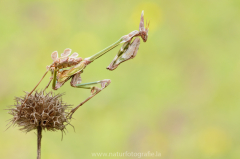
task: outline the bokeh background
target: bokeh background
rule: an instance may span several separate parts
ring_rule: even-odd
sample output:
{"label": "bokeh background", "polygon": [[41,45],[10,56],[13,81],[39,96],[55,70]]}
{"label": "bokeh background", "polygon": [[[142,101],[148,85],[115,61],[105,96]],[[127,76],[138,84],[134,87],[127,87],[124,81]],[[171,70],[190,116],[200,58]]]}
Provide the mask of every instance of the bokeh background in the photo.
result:
{"label": "bokeh background", "polygon": [[[36,132],[31,132],[27,134],[19,131],[17,127],[5,131],[7,122],[11,117],[5,109],[7,105],[12,105],[14,97],[24,95],[23,91],[30,91],[37,83],[46,70],[46,66],[52,63],[50,54],[56,50],[61,54],[65,48],[70,48],[84,58],[90,56],[111,44],[121,37],[138,28],[141,11],[145,10],[145,16],[150,22],[149,38],[146,44],[142,42],[136,58],[120,65],[114,72],[106,69],[121,46],[116,48],[87,67],[82,75],[83,82],[90,82],[105,79],[112,79],[111,85],[98,95],[88,102],[75,113],[72,122],[76,130],[69,126],[67,136],[66,134],[61,142],[61,132],[43,132],[42,149],[42,158],[72,159],[79,158],[99,158],[92,157],[92,153],[128,152],[145,153],[149,151],[161,153],[161,158],[168,159],[204,158],[231,159],[240,158],[240,122],[239,118],[240,108],[240,0],[204,0],[200,1],[182,0],[178,1],[152,0],[133,0],[129,1],[97,0],[75,0],[63,1],[49,0],[34,1],[0,0],[0,7],[0,107],[0,158],[13,159],[25,159],[36,158]],[[72,88],[68,82],[55,93],[65,93],[63,100],[75,106],[89,96],[89,90]],[[37,89],[44,88],[51,74],[48,75]],[[119,158],[138,158],[132,156]],[[103,158],[114,158],[112,157],[99,157]]]}

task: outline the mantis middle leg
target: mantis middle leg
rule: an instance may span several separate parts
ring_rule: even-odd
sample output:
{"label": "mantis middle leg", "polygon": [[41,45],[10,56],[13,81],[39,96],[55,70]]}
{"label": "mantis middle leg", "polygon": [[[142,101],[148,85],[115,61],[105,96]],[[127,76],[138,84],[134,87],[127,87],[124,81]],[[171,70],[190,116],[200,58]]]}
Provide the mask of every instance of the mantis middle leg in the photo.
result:
{"label": "mantis middle leg", "polygon": [[[93,82],[87,83],[85,83],[81,84],[81,78],[80,73],[81,75],[82,71],[75,74],[65,80],[61,82],[58,82],[56,78],[56,70],[55,68],[53,75],[53,80],[52,87],[55,91],[56,90],[59,88],[67,81],[71,78],[72,78],[71,83],[70,81],[71,86],[77,88],[90,89],[91,91],[91,95],[77,106],[71,110],[68,116],[70,115],[69,119],[70,118],[71,119],[74,112],[81,106],[89,100],[100,92],[105,88],[111,83],[111,80],[107,79]],[[95,86],[93,86],[97,84],[101,84],[101,88],[99,88]]]}
{"label": "mantis middle leg", "polygon": [[[71,86],[72,86],[76,88],[90,89],[91,91],[91,95],[77,106],[71,110],[69,114],[68,115],[70,119],[71,119],[74,112],[81,106],[89,100],[100,92],[105,88],[111,83],[111,80],[107,79],[99,81],[98,81],[87,83],[80,84],[81,80],[80,73],[75,75],[74,75],[73,79],[72,77]],[[99,88],[95,86],[92,85],[96,85],[94,84],[101,84],[101,88]]]}

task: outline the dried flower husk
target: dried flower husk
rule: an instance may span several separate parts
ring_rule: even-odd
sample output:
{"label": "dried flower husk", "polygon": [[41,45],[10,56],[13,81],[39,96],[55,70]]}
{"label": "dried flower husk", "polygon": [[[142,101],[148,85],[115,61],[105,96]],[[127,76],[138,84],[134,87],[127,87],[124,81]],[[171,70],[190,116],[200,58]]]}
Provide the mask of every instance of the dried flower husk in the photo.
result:
{"label": "dried flower husk", "polygon": [[11,124],[19,126],[21,131],[28,132],[32,130],[37,129],[38,126],[42,127],[43,130],[54,131],[55,131],[59,130],[64,131],[69,123],[69,119],[66,117],[68,113],[70,106],[63,102],[61,98],[63,94],[58,94],[56,95],[52,92],[47,93],[43,91],[38,91],[40,92],[35,91],[37,92],[31,94],[27,99],[25,103],[24,102],[28,94],[28,93],[23,97],[15,97],[15,104],[10,108],[8,113],[14,116],[13,117],[10,121]]}

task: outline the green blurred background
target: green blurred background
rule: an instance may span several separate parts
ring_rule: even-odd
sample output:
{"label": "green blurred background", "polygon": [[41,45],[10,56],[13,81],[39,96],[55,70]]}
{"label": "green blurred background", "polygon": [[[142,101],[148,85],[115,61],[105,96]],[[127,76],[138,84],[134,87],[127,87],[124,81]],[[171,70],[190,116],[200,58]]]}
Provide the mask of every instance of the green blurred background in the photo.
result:
{"label": "green blurred background", "polygon": [[[61,132],[43,132],[42,149],[42,159],[55,158],[59,159],[74,158],[99,158],[92,157],[92,153],[129,152],[144,153],[149,151],[162,153],[160,158],[169,159],[203,158],[232,159],[240,157],[240,122],[239,118],[240,108],[240,0],[204,0],[200,1],[182,0],[178,1],[152,0],[133,0],[129,1],[97,0],[82,1],[71,0],[67,1],[51,0],[34,1],[0,0],[0,70],[1,74],[0,85],[0,125],[0,158],[14,159],[18,158],[23,159],[36,158],[36,132],[25,134],[16,128],[11,128],[6,131],[6,120],[11,118],[5,109],[7,105],[12,105],[14,97],[24,95],[23,91],[30,91],[37,83],[46,70],[46,66],[52,63],[50,54],[56,50],[60,53],[66,48],[70,48],[84,58],[90,56],[111,44],[121,37],[138,28],[141,11],[145,10],[145,18],[151,21],[148,40],[146,44],[142,41],[136,58],[120,65],[115,71],[109,72],[106,68],[116,54],[120,46],[94,62],[86,68],[82,77],[84,83],[104,79],[112,79],[110,86],[79,109],[74,115],[74,119],[71,123],[75,126],[76,132],[69,125],[67,134],[61,142]],[[72,88],[68,82],[56,93],[66,93],[62,100],[75,106],[89,96],[89,90]],[[38,88],[42,89],[47,84],[50,74],[48,75]],[[136,157],[119,157],[123,158],[138,158]],[[103,158],[114,158],[112,157],[99,157]]]}

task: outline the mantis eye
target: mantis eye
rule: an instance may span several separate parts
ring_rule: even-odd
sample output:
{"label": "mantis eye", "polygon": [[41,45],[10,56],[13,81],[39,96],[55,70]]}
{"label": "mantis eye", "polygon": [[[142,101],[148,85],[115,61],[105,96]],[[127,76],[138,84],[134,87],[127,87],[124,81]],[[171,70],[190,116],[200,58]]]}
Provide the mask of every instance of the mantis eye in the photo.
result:
{"label": "mantis eye", "polygon": [[67,48],[68,49],[65,49],[63,53],[60,55],[63,57],[69,56],[71,53],[71,49]]}
{"label": "mantis eye", "polygon": [[58,57],[58,52],[56,51],[54,51],[51,55],[52,60],[55,61]]}

